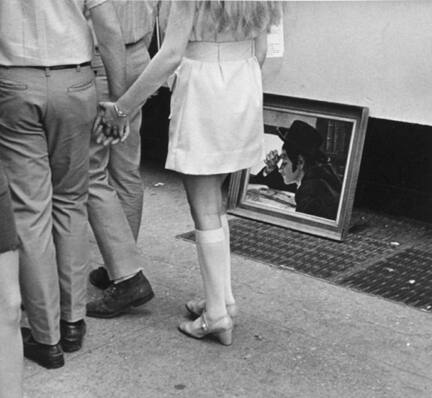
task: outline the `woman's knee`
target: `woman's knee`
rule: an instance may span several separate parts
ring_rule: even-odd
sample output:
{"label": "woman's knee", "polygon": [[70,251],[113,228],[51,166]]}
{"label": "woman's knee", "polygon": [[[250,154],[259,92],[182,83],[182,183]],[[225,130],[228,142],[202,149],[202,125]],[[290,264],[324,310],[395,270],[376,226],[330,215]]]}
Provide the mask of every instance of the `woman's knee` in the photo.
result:
{"label": "woman's knee", "polygon": [[217,229],[221,227],[221,216],[220,212],[216,209],[204,211],[197,211],[191,208],[191,212],[194,222],[196,229],[203,230]]}
{"label": "woman's knee", "polygon": [[203,230],[219,228],[220,226],[220,217],[222,210],[222,206],[221,177],[218,175],[213,175],[211,176],[184,176],[183,182],[184,181],[187,197],[191,212],[196,228]]}

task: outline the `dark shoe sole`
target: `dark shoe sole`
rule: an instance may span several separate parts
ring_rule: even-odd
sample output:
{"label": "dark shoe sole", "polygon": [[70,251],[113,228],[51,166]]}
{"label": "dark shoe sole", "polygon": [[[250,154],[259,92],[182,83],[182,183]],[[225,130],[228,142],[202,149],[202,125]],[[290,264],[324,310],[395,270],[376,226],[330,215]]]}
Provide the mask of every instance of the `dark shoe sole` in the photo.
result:
{"label": "dark shoe sole", "polygon": [[75,352],[80,350],[82,347],[82,342],[78,343],[72,343],[64,341],[61,341],[61,345],[64,352],[69,353]]}
{"label": "dark shoe sole", "polygon": [[34,357],[30,354],[27,352],[26,354],[26,350],[24,347],[24,356],[28,359],[35,362],[41,366],[47,369],[55,369],[63,367],[65,363],[63,355],[47,360],[38,357]]}
{"label": "dark shoe sole", "polygon": [[128,310],[132,307],[137,307],[142,305],[146,303],[151,300],[154,296],[154,292],[152,291],[151,293],[144,297],[138,299],[122,308],[121,308],[116,311],[108,313],[101,313],[97,312],[93,313],[93,312],[87,310],[87,316],[95,318],[99,318],[108,319],[116,317],[128,312]]}

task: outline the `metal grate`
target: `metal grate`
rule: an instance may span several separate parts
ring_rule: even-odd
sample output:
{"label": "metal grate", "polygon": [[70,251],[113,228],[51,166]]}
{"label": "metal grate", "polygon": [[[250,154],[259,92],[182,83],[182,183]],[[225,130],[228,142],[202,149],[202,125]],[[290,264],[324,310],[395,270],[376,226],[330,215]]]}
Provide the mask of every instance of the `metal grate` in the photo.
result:
{"label": "metal grate", "polygon": [[413,248],[409,248],[385,260],[379,262],[340,281],[341,284],[361,291],[381,296],[385,298],[403,302],[427,311],[432,310],[432,253]]}
{"label": "metal grate", "polygon": [[[356,212],[356,225],[344,242],[336,242],[251,220],[237,218],[230,220],[231,246],[232,252],[258,261],[303,273],[357,290],[381,296],[385,298],[405,303],[427,311],[432,311],[432,226],[411,220],[399,219],[362,212]],[[183,239],[194,240],[194,232],[189,232],[178,236]]]}

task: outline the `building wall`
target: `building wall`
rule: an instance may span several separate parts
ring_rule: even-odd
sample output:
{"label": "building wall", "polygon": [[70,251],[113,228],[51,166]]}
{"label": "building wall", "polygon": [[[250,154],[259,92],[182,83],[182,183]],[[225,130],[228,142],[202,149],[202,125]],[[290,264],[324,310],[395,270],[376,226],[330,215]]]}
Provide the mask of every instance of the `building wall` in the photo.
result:
{"label": "building wall", "polygon": [[371,117],[419,124],[432,125],[432,0],[406,0],[402,1],[303,1],[287,2],[284,21],[285,53],[283,59],[267,59],[264,71],[264,87],[266,92],[365,106],[369,107]]}

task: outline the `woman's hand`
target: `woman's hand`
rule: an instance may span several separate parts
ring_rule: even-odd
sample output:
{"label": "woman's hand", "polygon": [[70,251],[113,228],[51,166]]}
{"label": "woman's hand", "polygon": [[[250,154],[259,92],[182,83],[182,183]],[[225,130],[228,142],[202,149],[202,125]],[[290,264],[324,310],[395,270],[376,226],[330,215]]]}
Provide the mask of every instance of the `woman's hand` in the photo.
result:
{"label": "woman's hand", "polygon": [[93,133],[95,134],[97,143],[101,143],[105,146],[111,144],[115,144],[124,141],[129,134],[129,127],[128,118],[126,114],[121,113],[118,109],[116,104],[111,102],[100,102],[97,116],[93,125]]}

